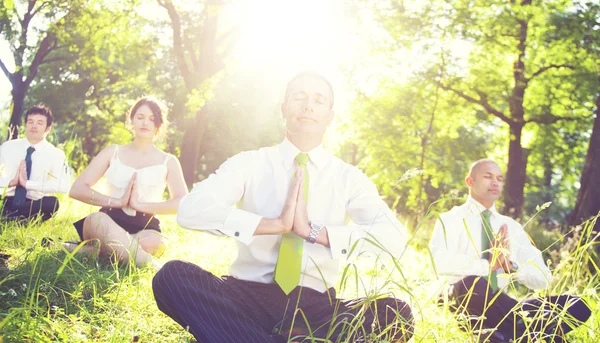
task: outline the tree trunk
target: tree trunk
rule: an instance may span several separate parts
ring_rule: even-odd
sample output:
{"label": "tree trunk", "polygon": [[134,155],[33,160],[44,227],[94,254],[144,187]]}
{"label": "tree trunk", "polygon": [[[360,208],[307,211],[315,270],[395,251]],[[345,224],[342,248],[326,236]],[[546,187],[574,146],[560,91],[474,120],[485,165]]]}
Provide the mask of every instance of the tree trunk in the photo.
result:
{"label": "tree trunk", "polygon": [[196,112],[196,115],[192,124],[185,130],[183,140],[180,158],[183,174],[188,188],[191,188],[197,179],[195,174],[199,156],[200,145],[208,124],[208,117],[206,107],[203,107],[200,111]]}
{"label": "tree trunk", "polygon": [[12,100],[11,113],[10,122],[8,130],[7,139],[9,140],[18,138],[19,128],[22,122],[22,118],[24,103],[25,96],[27,91],[27,86],[23,83],[14,82],[12,86],[12,92],[11,90]]}
{"label": "tree trunk", "polygon": [[522,210],[524,202],[524,189],[526,174],[527,157],[521,143],[521,139],[523,124],[514,124],[510,126],[510,137],[508,159],[508,163],[505,177],[504,188],[504,205],[503,213],[514,218],[519,218],[522,214]]}
{"label": "tree trunk", "polygon": [[[600,93],[596,100],[595,118],[588,150],[586,157],[585,163],[581,177],[580,186],[575,207],[569,217],[567,222],[571,225],[577,225],[590,218],[597,215],[600,210]],[[598,228],[598,221],[596,225]]]}
{"label": "tree trunk", "polygon": [[[526,177],[526,168],[527,162],[521,142],[521,137],[524,124],[524,98],[527,85],[525,74],[525,54],[527,45],[528,25],[528,20],[517,20],[519,27],[519,42],[517,46],[519,54],[513,65],[513,77],[515,82],[509,102],[509,108],[511,115],[512,123],[509,123],[509,147],[507,169],[505,177],[504,200],[504,205],[503,213],[517,219],[522,215],[524,200],[524,188]],[[527,5],[531,2],[527,0],[523,0],[520,5]]]}

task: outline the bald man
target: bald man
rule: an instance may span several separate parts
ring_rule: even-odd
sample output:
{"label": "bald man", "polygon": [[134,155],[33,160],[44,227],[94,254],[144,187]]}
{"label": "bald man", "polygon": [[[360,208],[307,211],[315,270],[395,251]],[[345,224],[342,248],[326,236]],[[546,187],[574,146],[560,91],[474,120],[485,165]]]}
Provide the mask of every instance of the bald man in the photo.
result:
{"label": "bald man", "polygon": [[540,252],[533,244],[521,225],[511,218],[497,212],[495,204],[502,192],[504,176],[497,163],[489,159],[482,159],[473,163],[465,180],[469,193],[466,203],[440,215],[436,223],[430,243],[430,250],[433,256],[437,273],[447,279],[449,285],[448,294],[453,312],[465,314],[474,319],[470,324],[475,329],[486,329],[485,342],[506,342],[519,339],[523,342],[545,339],[550,342],[563,342],[564,335],[587,320],[591,313],[589,308],[579,297],[566,295],[522,300],[513,299],[505,293],[511,282],[518,282],[531,289],[548,289],[551,283],[552,275]]}

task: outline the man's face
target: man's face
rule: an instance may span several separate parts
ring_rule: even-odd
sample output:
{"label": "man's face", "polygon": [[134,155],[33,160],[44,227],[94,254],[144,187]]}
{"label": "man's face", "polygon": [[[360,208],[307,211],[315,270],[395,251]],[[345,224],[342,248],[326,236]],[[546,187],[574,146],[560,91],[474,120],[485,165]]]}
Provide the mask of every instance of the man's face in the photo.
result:
{"label": "man's face", "polygon": [[25,128],[27,140],[35,142],[40,141],[46,137],[50,130],[52,126],[47,126],[47,120],[46,116],[39,114],[28,114]]}
{"label": "man's face", "polygon": [[282,109],[283,116],[286,121],[286,129],[289,134],[317,134],[323,136],[327,127],[333,118],[331,91],[326,81],[314,76],[307,75],[297,79],[289,86]]}
{"label": "man's face", "polygon": [[470,189],[470,193],[473,198],[483,204],[492,203],[498,199],[501,195],[503,187],[504,176],[499,166],[495,163],[491,162],[487,162],[477,166],[473,171],[472,175],[468,176],[465,180]]}

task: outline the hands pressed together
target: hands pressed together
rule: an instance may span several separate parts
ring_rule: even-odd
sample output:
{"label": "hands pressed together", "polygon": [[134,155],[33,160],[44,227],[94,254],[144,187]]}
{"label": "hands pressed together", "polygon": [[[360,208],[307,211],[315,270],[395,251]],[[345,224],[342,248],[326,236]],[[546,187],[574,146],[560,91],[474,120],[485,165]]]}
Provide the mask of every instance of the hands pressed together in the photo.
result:
{"label": "hands pressed together", "polygon": [[26,165],[24,159],[20,164],[18,168],[18,170],[15,176],[9,183],[9,187],[13,187],[19,185],[26,188],[26,184],[28,179],[27,176]]}
{"label": "hands pressed together", "polygon": [[124,193],[120,198],[111,200],[111,207],[118,208],[122,208],[129,207],[134,210],[143,212],[143,203],[139,201],[138,186],[136,181],[137,177],[137,173],[134,173],[128,184]]}
{"label": "hands pressed together", "polygon": [[280,233],[292,232],[303,238],[307,238],[311,230],[308,217],[306,201],[304,197],[304,183],[305,181],[303,168],[298,167],[294,175],[285,204],[280,215],[277,219],[281,222],[282,232]]}
{"label": "hands pressed together", "polygon": [[509,247],[508,228],[507,224],[503,224],[500,228],[498,233],[490,245],[491,253],[489,256],[489,260],[492,270],[497,270],[501,268],[507,273],[511,273],[511,265],[509,253]]}
{"label": "hands pressed together", "polygon": [[[257,235],[274,235],[292,232],[302,238],[306,239],[311,231],[308,217],[306,201],[304,197],[304,184],[305,180],[303,168],[298,167],[295,172],[294,177],[291,183],[287,198],[280,215],[276,218],[272,219],[266,218],[262,218],[254,234]],[[327,245],[327,242],[321,242],[322,244]]]}

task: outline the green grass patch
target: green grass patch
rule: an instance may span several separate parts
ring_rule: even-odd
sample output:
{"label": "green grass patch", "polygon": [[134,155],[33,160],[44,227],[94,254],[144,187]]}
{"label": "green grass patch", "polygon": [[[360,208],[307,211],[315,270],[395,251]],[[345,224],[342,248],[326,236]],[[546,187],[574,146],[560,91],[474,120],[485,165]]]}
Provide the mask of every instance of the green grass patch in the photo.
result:
{"label": "green grass patch", "polygon": [[[78,255],[72,256],[59,246],[44,248],[39,245],[43,236],[66,241],[78,239],[71,223],[96,209],[64,197],[61,201],[59,215],[46,223],[24,226],[6,222],[0,223],[0,251],[12,255],[6,265],[0,268],[0,342],[194,342],[193,337],[159,311],[155,304],[150,283],[155,272],[149,268],[140,269],[127,265],[117,265]],[[416,326],[413,342],[476,342],[475,334],[461,331],[453,315],[445,307],[437,305],[439,285],[427,250],[423,248],[428,231],[424,229],[417,232],[410,248],[400,260],[394,261],[388,259],[358,256],[340,267],[340,295],[344,297],[371,296],[390,293],[409,302],[413,310]],[[594,255],[591,230],[582,230],[573,235],[549,241],[545,254],[551,257],[555,280],[551,292],[581,294],[595,310],[591,320],[568,336],[571,342],[593,343],[599,341],[598,290],[597,271],[592,263]],[[160,261],[180,259],[195,263],[217,275],[224,275],[236,255],[235,242],[227,238],[182,229],[176,225],[173,216],[161,216],[167,248]],[[513,290],[515,296],[525,296],[524,289]]]}

